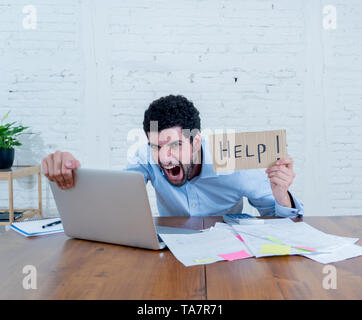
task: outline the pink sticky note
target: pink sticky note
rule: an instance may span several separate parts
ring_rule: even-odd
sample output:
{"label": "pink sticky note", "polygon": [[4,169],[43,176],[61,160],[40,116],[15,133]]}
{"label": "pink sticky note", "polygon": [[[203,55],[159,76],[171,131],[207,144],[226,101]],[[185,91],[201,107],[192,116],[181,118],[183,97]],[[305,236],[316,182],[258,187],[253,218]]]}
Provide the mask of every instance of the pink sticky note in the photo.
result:
{"label": "pink sticky note", "polygon": [[316,251],[316,249],[309,247],[299,246],[295,246],[295,248],[298,248],[303,250],[312,251]]}
{"label": "pink sticky note", "polygon": [[240,235],[238,235],[237,238],[243,242],[244,242],[244,241]]}
{"label": "pink sticky note", "polygon": [[242,250],[233,253],[225,254],[219,254],[219,256],[228,261],[232,261],[234,260],[248,258],[252,256],[245,251],[246,250]]}

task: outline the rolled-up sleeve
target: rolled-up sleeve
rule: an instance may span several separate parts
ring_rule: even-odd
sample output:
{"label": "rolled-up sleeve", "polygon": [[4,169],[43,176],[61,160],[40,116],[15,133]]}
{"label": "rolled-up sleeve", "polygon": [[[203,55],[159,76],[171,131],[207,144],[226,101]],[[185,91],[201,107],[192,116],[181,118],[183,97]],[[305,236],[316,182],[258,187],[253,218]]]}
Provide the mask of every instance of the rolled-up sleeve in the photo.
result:
{"label": "rolled-up sleeve", "polygon": [[127,171],[136,171],[141,173],[144,175],[145,183],[146,185],[149,180],[153,181],[153,175],[151,165],[147,160],[148,153],[147,151],[147,147],[144,146],[143,148],[139,148],[129,159],[127,165],[124,170]]}
{"label": "rolled-up sleeve", "polygon": [[259,172],[255,170],[255,176],[253,173],[252,186],[252,190],[249,191],[247,195],[248,201],[251,205],[257,209],[261,216],[273,216],[294,218],[304,214],[304,208],[303,203],[298,200],[294,195],[288,192],[290,196],[293,200],[295,208],[291,208],[282,206],[276,201],[272,192],[270,184],[269,179],[264,176]]}
{"label": "rolled-up sleeve", "polygon": [[297,199],[296,199],[294,195],[292,195],[289,191],[289,194],[292,198],[294,202],[295,206],[295,208],[284,207],[284,206],[279,205],[277,201],[275,201],[275,212],[276,216],[283,217],[295,218],[304,214],[304,207],[302,203]]}

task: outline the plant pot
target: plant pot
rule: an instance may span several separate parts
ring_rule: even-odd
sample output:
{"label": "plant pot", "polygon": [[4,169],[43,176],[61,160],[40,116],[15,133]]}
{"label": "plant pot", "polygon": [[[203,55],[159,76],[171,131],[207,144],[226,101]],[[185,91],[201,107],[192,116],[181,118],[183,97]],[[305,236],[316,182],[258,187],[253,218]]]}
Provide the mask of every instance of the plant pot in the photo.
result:
{"label": "plant pot", "polygon": [[14,160],[15,151],[12,147],[11,149],[0,149],[0,169],[8,169],[12,167]]}

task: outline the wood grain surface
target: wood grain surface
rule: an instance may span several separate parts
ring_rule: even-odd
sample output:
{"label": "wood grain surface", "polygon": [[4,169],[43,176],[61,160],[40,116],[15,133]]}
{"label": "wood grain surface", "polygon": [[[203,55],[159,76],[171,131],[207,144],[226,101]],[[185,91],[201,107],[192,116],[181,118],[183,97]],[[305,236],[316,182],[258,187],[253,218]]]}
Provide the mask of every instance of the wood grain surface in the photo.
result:
{"label": "wood grain surface", "polygon": [[[323,288],[323,279],[328,275],[322,271],[325,265],[301,256],[279,256],[281,257],[252,258],[227,262],[222,262],[206,265],[206,277],[207,299],[362,299],[362,256],[331,264],[336,267],[337,281],[337,289],[331,289],[327,290]],[[362,217],[357,215],[352,217],[308,217],[302,218],[305,222],[325,232],[341,236],[362,238]],[[210,217],[205,219],[204,227],[208,227],[221,220],[221,218]],[[356,243],[362,246],[362,240]]]}
{"label": "wood grain surface", "polygon": [[[68,238],[62,233],[39,237],[27,238],[11,230],[0,236],[0,299],[204,299],[206,295],[204,266],[185,268],[167,249],[156,251]],[[37,289],[24,290],[23,285],[23,280],[26,275],[22,272],[24,265],[32,265],[36,267],[37,273]],[[202,229],[203,218],[184,219],[174,218],[168,220],[166,225],[196,229]]]}
{"label": "wood grain surface", "polygon": [[[295,256],[272,257],[256,259],[252,258],[230,262],[224,261],[202,266],[184,267],[172,254],[168,249],[156,251],[68,238],[63,233],[31,238],[26,238],[11,230],[0,236],[0,299],[362,299],[362,256],[332,264],[337,269],[337,289],[324,290],[322,284],[325,275],[323,271],[324,265],[303,257]],[[362,228],[362,215],[351,217],[307,217],[303,220],[323,231],[337,235],[361,238]],[[217,221],[221,221],[221,217],[173,217],[156,219],[156,224],[195,229],[207,228]],[[27,265],[34,265],[37,271],[37,289],[24,290],[23,285],[24,274],[22,269]]]}

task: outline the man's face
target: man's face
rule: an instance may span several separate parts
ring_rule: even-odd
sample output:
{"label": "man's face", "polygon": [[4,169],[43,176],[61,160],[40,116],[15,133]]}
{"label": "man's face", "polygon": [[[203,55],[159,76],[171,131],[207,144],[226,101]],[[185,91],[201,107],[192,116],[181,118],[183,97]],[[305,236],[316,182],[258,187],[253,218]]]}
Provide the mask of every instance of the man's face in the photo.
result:
{"label": "man's face", "polygon": [[188,177],[195,165],[193,160],[193,147],[190,141],[190,138],[183,135],[181,127],[177,126],[163,130],[159,132],[148,132],[149,145],[150,145],[152,151],[152,155],[155,161],[163,171],[169,183],[175,186],[182,186],[187,181]]}

